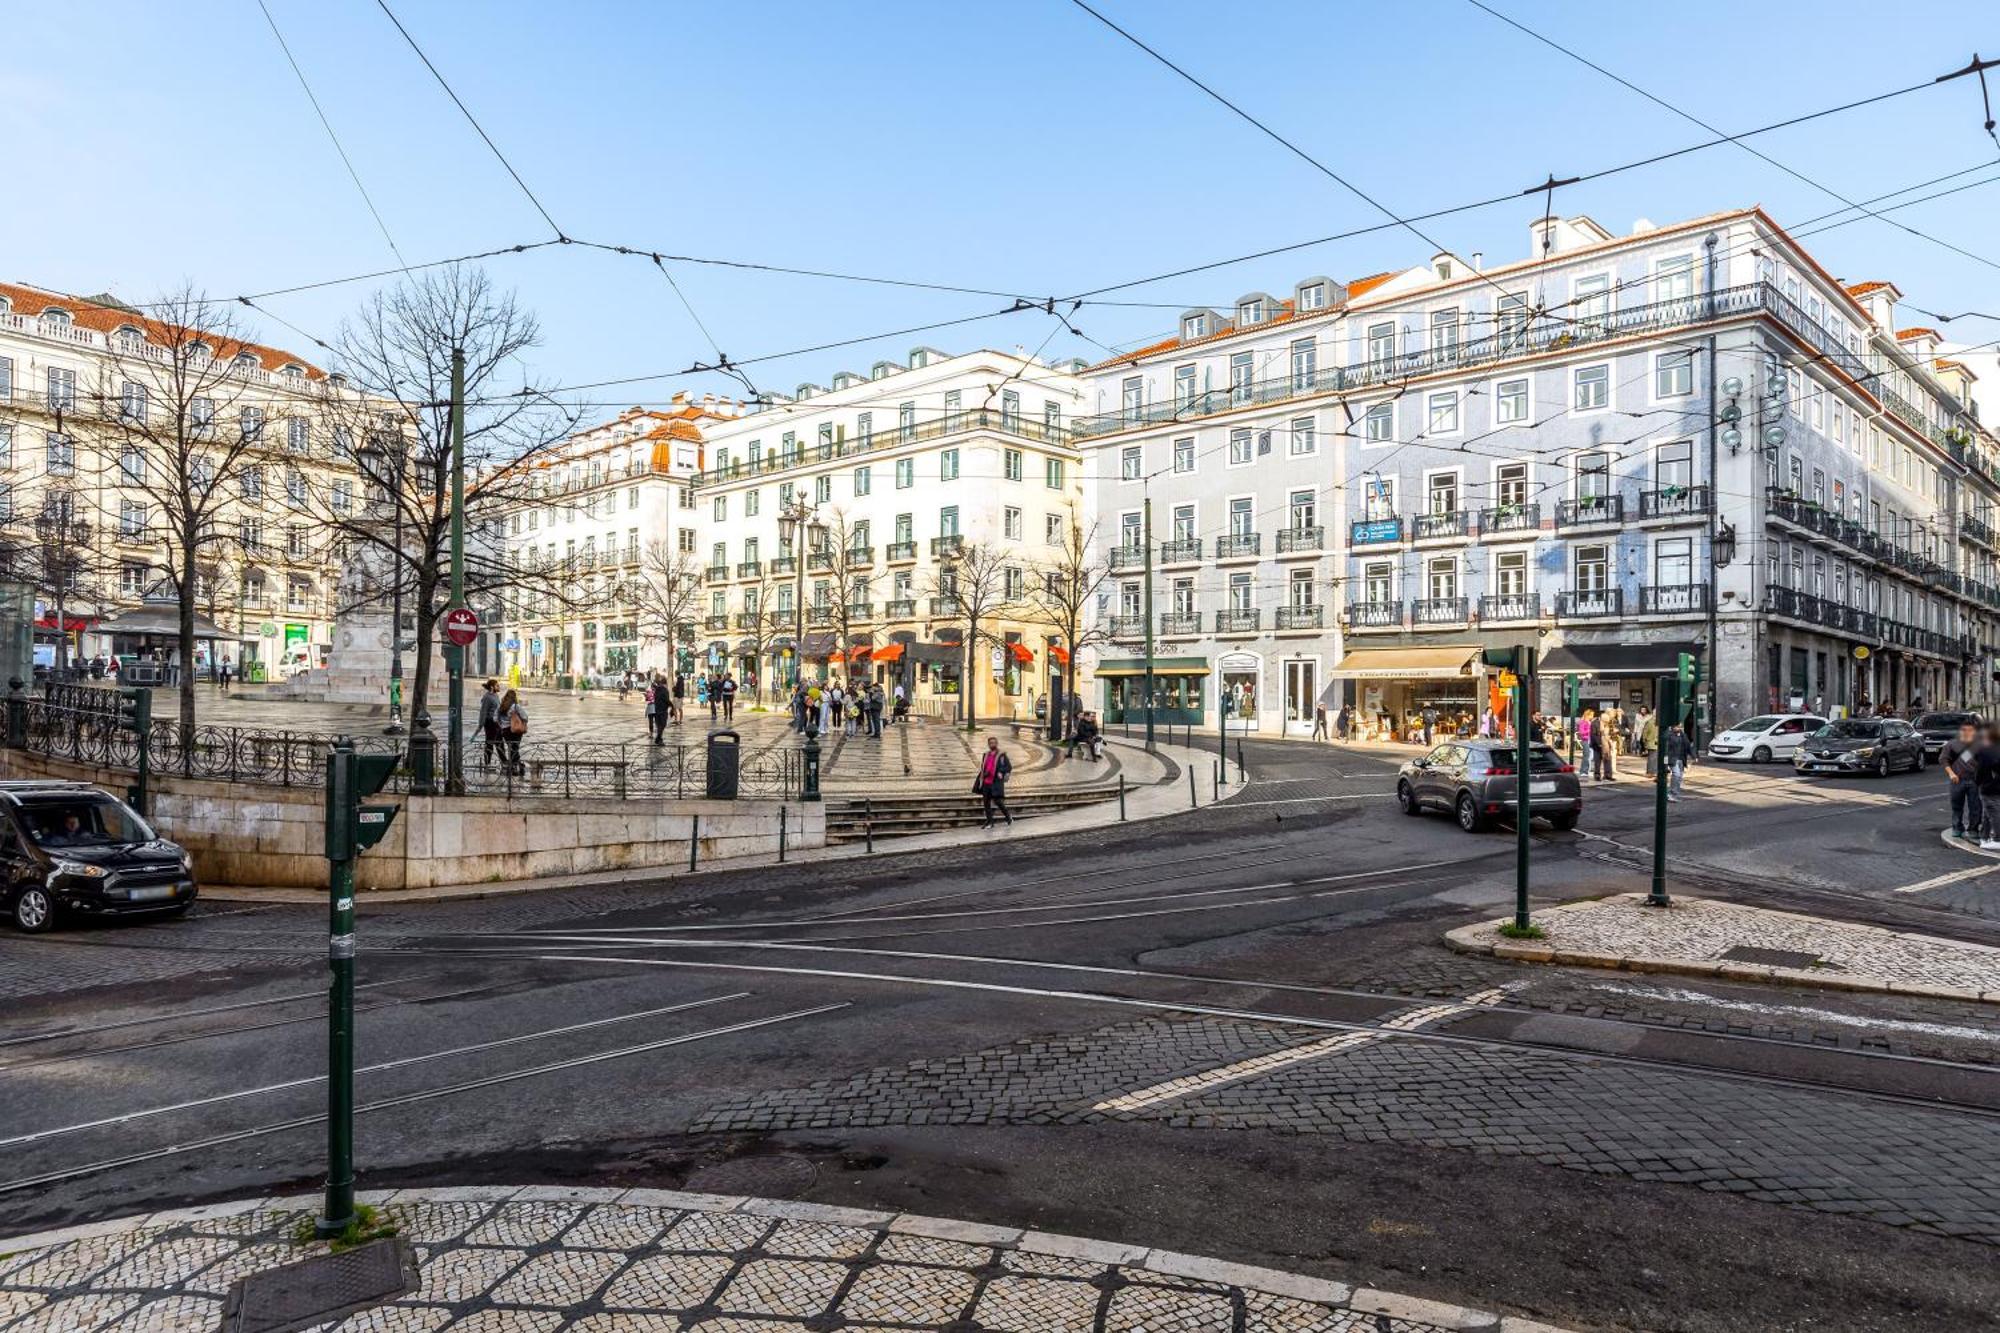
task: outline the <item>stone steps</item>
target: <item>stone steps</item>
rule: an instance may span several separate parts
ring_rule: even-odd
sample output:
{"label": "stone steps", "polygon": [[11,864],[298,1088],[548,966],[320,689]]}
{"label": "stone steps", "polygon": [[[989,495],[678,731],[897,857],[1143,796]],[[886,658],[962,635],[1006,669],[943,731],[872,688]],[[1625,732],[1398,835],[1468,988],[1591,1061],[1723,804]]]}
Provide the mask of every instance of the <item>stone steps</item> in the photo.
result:
{"label": "stone steps", "polygon": [[[936,796],[829,799],[826,812],[826,839],[829,844],[865,841],[870,828],[876,840],[972,826],[985,822],[980,798],[968,792],[961,796]],[[1008,807],[1017,820],[1117,799],[1116,788],[1095,787],[1048,791],[1018,790],[1009,793]]]}

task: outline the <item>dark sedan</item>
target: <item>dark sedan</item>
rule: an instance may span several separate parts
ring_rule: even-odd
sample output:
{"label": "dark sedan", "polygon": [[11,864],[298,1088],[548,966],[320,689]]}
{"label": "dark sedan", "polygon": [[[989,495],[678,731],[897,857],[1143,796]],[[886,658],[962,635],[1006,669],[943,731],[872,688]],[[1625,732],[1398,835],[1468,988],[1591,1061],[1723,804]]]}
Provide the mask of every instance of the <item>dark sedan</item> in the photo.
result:
{"label": "dark sedan", "polygon": [[[1518,797],[1518,748],[1508,741],[1478,738],[1443,742],[1421,757],[1401,766],[1396,793],[1404,813],[1415,816],[1429,809],[1448,811],[1468,833],[1487,829],[1496,816],[1513,813]],[[1579,776],[1552,748],[1538,743],[1530,748],[1529,799],[1531,817],[1543,817],[1558,830],[1574,829],[1582,810]]]}
{"label": "dark sedan", "polygon": [[1924,739],[1908,722],[1891,718],[1862,718],[1837,720],[1809,735],[1793,759],[1798,773],[1869,773],[1884,778],[1901,768],[1919,772],[1927,763]]}
{"label": "dark sedan", "polygon": [[1934,712],[1921,715],[1912,725],[1921,736],[1927,753],[1934,761],[1946,743],[1957,738],[1962,725],[1981,726],[1981,720],[1976,714],[1965,712]]}
{"label": "dark sedan", "polygon": [[131,808],[106,792],[83,783],[51,781],[0,782],[0,907],[18,929],[32,934],[50,929],[62,915],[105,916],[133,913],[184,913],[198,894],[190,857],[180,846],[162,838]]}

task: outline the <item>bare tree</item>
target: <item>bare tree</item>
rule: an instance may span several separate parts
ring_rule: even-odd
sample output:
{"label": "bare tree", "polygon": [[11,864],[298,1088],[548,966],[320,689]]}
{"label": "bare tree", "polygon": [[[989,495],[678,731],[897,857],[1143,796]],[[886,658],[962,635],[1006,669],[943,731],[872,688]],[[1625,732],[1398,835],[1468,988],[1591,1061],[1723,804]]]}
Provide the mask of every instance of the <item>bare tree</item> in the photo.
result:
{"label": "bare tree", "polygon": [[463,352],[465,413],[465,584],[467,596],[485,601],[505,588],[532,593],[558,607],[575,601],[572,561],[511,559],[506,543],[491,537],[498,523],[522,507],[569,505],[567,484],[539,465],[567,439],[576,421],[541,389],[519,383],[517,358],[539,342],[538,322],[507,293],[496,292],[482,270],[455,265],[404,278],[395,288],[372,297],[337,336],[336,359],[353,390],[330,393],[325,402],[336,464],[360,476],[364,502],[336,487],[317,497],[325,524],[375,571],[365,587],[348,581],[349,604],[387,604],[398,594],[415,625],[413,700],[427,699],[438,624],[449,600],[452,471],[451,380],[454,348]]}
{"label": "bare tree", "polygon": [[75,491],[64,488],[43,491],[28,542],[7,552],[7,573],[30,586],[52,611],[57,634],[56,672],[61,675],[69,666],[69,617],[71,609],[82,605],[101,606],[103,600],[102,571],[93,544],[94,529]]}
{"label": "bare tree", "polygon": [[823,580],[830,590],[824,618],[833,632],[835,649],[847,675],[856,623],[865,617],[857,614],[857,605],[866,605],[866,590],[872,578],[873,553],[867,521],[856,521],[836,507],[821,530],[821,546],[813,552],[811,576],[817,581]]}
{"label": "bare tree", "polygon": [[178,601],[179,720],[185,729],[195,726],[195,661],[199,571],[214,564],[242,534],[226,532],[220,520],[243,471],[254,465],[268,449],[267,414],[279,396],[259,387],[267,375],[229,307],[182,287],[152,304],[152,317],[113,336],[95,402],[108,428],[91,441],[114,454],[103,469],[126,494],[136,494],[133,518],[158,540],[165,580]]}
{"label": "bare tree", "polygon": [[1055,555],[1035,568],[1027,596],[1033,619],[1049,628],[1068,654],[1070,667],[1062,673],[1066,685],[1050,703],[1049,735],[1056,739],[1067,733],[1066,705],[1073,688],[1080,650],[1108,637],[1104,626],[1088,613],[1109,572],[1108,564],[1091,558],[1098,528],[1094,522],[1086,531],[1073,505],[1062,543]]}
{"label": "bare tree", "polygon": [[633,611],[641,642],[664,641],[671,657],[679,643],[692,640],[705,575],[695,554],[678,550],[666,537],[655,537],[644,547],[639,575],[627,581],[624,591]]}
{"label": "bare tree", "polygon": [[968,544],[944,551],[931,576],[931,595],[939,601],[940,618],[964,622],[963,644],[966,656],[961,688],[961,710],[967,731],[976,728],[976,689],[978,654],[981,641],[1007,652],[1005,641],[981,623],[994,621],[1014,604],[1007,588],[1007,573],[1015,564],[1012,552],[979,544]]}

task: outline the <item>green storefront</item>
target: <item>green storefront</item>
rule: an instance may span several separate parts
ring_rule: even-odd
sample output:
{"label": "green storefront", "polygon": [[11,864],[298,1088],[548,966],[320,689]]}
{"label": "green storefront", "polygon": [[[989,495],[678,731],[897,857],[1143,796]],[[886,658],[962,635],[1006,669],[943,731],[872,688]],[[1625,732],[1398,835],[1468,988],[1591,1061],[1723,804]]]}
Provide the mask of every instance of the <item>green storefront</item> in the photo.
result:
{"label": "green storefront", "polygon": [[[1153,718],[1158,724],[1201,725],[1204,720],[1204,698],[1211,667],[1204,657],[1157,657],[1152,660]],[[1145,721],[1146,715],[1147,661],[1143,658],[1101,660],[1094,672],[1100,685],[1102,721],[1107,724]]]}

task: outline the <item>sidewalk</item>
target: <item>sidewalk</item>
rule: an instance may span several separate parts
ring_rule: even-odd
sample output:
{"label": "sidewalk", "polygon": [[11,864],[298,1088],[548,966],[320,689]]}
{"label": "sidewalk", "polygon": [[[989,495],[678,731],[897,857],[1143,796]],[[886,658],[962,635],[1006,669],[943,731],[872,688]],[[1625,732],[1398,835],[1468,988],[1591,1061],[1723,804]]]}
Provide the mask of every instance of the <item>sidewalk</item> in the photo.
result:
{"label": "sidewalk", "polygon": [[[958,1221],[782,1201],[646,1190],[466,1187],[363,1195],[393,1218],[419,1260],[419,1285],[400,1300],[316,1328],[315,1333],[658,1333],[687,1329],[722,1333],[854,1327],[1001,1333],[1233,1333],[1564,1333],[1550,1325],[1328,1280],[1137,1246]],[[0,1242],[0,1316],[9,1333],[159,1333],[216,1327],[232,1281],[326,1251],[288,1239],[319,1201],[303,1196],[252,1200],[136,1217]]]}
{"label": "sidewalk", "polygon": [[1698,898],[1675,897],[1671,908],[1646,908],[1643,895],[1635,893],[1541,909],[1532,920],[1546,933],[1543,939],[1508,939],[1499,931],[1511,918],[1458,928],[1445,935],[1448,946],[1460,952],[1528,962],[1554,963],[2000,1004],[2000,948]]}

